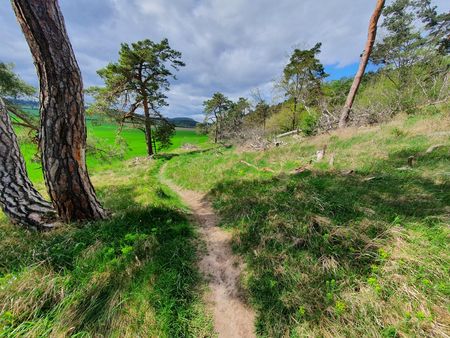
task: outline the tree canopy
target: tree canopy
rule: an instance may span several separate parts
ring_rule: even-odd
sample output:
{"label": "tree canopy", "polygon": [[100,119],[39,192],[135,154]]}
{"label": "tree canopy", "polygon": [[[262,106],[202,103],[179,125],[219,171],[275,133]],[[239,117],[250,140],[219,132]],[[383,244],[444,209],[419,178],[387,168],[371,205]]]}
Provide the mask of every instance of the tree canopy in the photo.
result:
{"label": "tree canopy", "polygon": [[220,136],[221,128],[226,114],[232,105],[232,101],[223,94],[219,92],[213,94],[211,99],[205,101],[203,104],[205,115],[205,122],[214,124],[214,142],[217,143]]}
{"label": "tree canopy", "polygon": [[[161,132],[156,134],[165,136],[159,139],[163,145],[169,144],[169,136],[173,126],[161,116],[161,108],[168,105],[166,93],[170,87],[170,79],[176,79],[175,72],[185,65],[181,60],[181,53],[171,48],[167,39],[157,43],[147,39],[130,44],[123,43],[120,48],[118,62],[108,64],[105,68],[99,70],[98,73],[105,83],[105,87],[99,88],[92,88],[90,91],[98,101],[91,107],[91,111],[98,112],[107,112],[116,119],[122,122],[130,121],[140,126],[144,125],[149,156],[154,153],[153,147],[152,126],[157,126]],[[143,115],[139,113],[140,109],[144,111]]]}
{"label": "tree canopy", "polygon": [[36,93],[35,88],[31,86],[25,82],[21,79],[14,73],[12,64],[6,64],[0,61],[0,95],[4,97],[9,97],[30,96]]}
{"label": "tree canopy", "polygon": [[[12,99],[16,99],[20,97],[32,96],[36,94],[35,88],[24,81],[16,74],[14,72],[14,66],[11,64],[6,64],[0,61],[0,96],[3,100],[5,104],[5,109],[10,113],[13,123],[30,129],[37,134],[38,130],[38,118],[28,113],[13,103]],[[37,141],[36,134],[33,141]]]}
{"label": "tree canopy", "polygon": [[286,97],[293,102],[292,107],[292,129],[295,129],[297,125],[297,116],[300,105],[309,112],[309,105],[316,104],[321,92],[321,85],[323,80],[329,75],[325,73],[324,68],[317,56],[320,53],[321,43],[317,43],[313,48],[303,50],[295,49],[292,54],[288,63],[284,68],[282,78],[278,85]]}

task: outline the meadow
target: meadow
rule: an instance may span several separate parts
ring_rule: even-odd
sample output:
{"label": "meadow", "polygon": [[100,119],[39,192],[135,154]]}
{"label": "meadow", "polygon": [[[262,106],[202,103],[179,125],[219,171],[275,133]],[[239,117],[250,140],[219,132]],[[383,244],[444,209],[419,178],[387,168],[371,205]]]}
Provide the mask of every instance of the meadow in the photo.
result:
{"label": "meadow", "polygon": [[[196,265],[204,245],[186,207],[161,179],[160,168],[165,165],[164,177],[184,188],[207,193],[221,219],[221,227],[233,234],[233,251],[244,259],[246,267],[241,280],[242,295],[257,312],[256,334],[262,337],[441,337],[447,335],[450,322],[449,250],[450,118],[447,113],[431,113],[414,116],[400,116],[391,122],[375,126],[342,130],[307,138],[295,137],[284,139],[284,145],[264,151],[214,146],[191,131],[179,130],[169,154],[150,160],[137,156],[146,154],[140,132],[130,130],[123,134],[131,147],[125,158],[103,163],[93,156],[89,158],[93,181],[100,199],[111,213],[111,219],[82,225],[70,224],[48,233],[30,232],[10,224],[3,215],[0,219],[0,337],[42,336],[107,337],[157,336],[162,337],[214,337],[212,320],[202,298],[207,286]],[[115,129],[107,126],[89,126],[90,133],[113,144]],[[197,144],[199,151],[176,148],[184,143]],[[317,161],[316,152],[327,145],[324,159]],[[33,178],[42,192],[46,189],[36,173]]]}
{"label": "meadow", "polygon": [[[143,132],[137,129],[131,128],[124,128],[118,135],[118,128],[117,124],[109,123],[95,123],[88,119],[87,125],[88,137],[87,166],[89,171],[96,172],[122,166],[123,162],[138,157],[142,157],[146,155],[146,150],[145,137]],[[42,171],[40,163],[36,158],[37,149],[36,144],[30,142],[27,131],[20,128],[16,128],[21,145],[22,152],[27,163],[28,174],[33,182],[40,182],[43,180]],[[171,152],[181,147],[186,144],[202,147],[207,143],[208,137],[204,135],[198,135],[194,129],[177,128],[170,147],[165,149],[157,149],[157,152]]]}
{"label": "meadow", "polygon": [[[85,2],[81,17],[73,9],[65,22],[58,1],[10,0],[16,20],[5,17],[5,32],[13,43],[0,62],[1,155],[0,268],[0,338],[45,337],[101,338],[170,337],[357,338],[450,337],[450,192],[449,13],[442,10],[442,0],[378,0],[368,26],[367,42],[362,46],[370,7],[365,0],[347,8],[337,1],[323,1],[320,8],[290,0],[261,7],[255,16],[249,1],[191,1],[181,6],[147,1],[112,1],[107,8]],[[202,111],[205,123],[197,124],[198,130],[210,135],[198,135],[194,129],[177,128],[170,146],[163,148],[157,143],[147,157],[146,140],[163,139],[170,128],[150,129],[160,112]],[[40,143],[35,132],[13,127],[28,169],[25,174],[8,113],[15,124],[40,128]],[[33,57],[37,75],[34,79],[27,48],[9,25],[17,20]],[[139,124],[145,131],[113,123],[126,107],[125,121]],[[33,88],[18,76],[39,84],[40,121]],[[179,126],[193,127],[197,122],[187,117],[168,120]],[[82,77],[100,86],[83,89]],[[84,118],[87,126],[86,153],[79,151],[85,142]],[[82,74],[74,53],[82,55]],[[26,106],[27,117],[12,104]],[[91,107],[84,112],[84,93]],[[27,173],[38,193],[28,183]],[[131,42],[137,34],[142,40]]]}

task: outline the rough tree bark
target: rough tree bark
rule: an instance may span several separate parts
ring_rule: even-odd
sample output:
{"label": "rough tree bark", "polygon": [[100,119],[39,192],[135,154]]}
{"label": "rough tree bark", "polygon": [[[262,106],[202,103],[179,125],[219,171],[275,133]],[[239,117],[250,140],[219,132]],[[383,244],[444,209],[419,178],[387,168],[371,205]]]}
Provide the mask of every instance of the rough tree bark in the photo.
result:
{"label": "rough tree bark", "polygon": [[217,144],[218,142],[219,126],[219,120],[218,116],[216,112],[214,112],[215,118],[215,128],[214,143]]}
{"label": "rough tree bark", "polygon": [[147,152],[148,156],[152,156],[154,154],[152,142],[152,134],[151,123],[149,107],[148,100],[147,96],[144,94],[143,104],[144,108],[145,126],[145,132],[147,147]]}
{"label": "rough tree bark", "polygon": [[292,118],[292,129],[293,131],[296,127],[296,113],[298,101],[296,97],[294,97],[293,115]]}
{"label": "rough tree bark", "polygon": [[106,216],[105,212],[98,201],[87,171],[85,159],[86,133],[84,101],[81,74],[65,28],[64,20],[60,9],[57,0],[11,0],[15,13],[29,46],[34,59],[40,82],[41,121],[40,140],[44,176],[49,194],[55,208],[63,221],[67,222],[102,219]]}
{"label": "rough tree bark", "polygon": [[24,160],[19,149],[19,145],[3,100],[0,97],[0,203],[4,212],[10,219],[14,223],[20,224],[34,229],[41,230],[49,229],[55,226],[56,214],[50,203],[46,201],[34,187],[28,177]]}
{"label": "rough tree bark", "polygon": [[376,37],[378,21],[380,17],[385,4],[385,0],[377,0],[376,8],[370,20],[368,34],[368,38],[361,58],[359,67],[348,95],[344,106],[341,112],[339,123],[339,128],[343,128],[347,126],[347,125],[352,107],[363,76],[365,72],[370,55],[371,54]]}

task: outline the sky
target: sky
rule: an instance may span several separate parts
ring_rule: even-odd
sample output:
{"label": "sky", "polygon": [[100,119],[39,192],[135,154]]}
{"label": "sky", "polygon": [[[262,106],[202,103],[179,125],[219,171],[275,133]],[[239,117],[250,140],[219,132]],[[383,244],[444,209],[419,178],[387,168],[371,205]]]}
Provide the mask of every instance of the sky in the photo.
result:
{"label": "sky", "polygon": [[[172,0],[59,0],[65,20],[67,30],[82,72],[85,87],[103,84],[95,71],[117,60],[121,42],[129,43],[148,38],[157,42],[167,37],[172,48],[181,52],[186,66],[179,71],[168,95],[169,106],[163,112],[169,117],[189,116],[198,120],[202,120],[202,103],[218,90],[231,98],[248,97],[258,88],[269,102],[278,96],[273,91],[273,83],[279,78],[292,50],[296,48],[310,48],[317,42],[322,42],[322,51],[319,57],[331,79],[354,75],[366,40],[368,22],[375,5],[376,0]],[[15,63],[15,71],[26,81],[37,87],[38,80],[29,49],[14,15],[10,2],[3,0],[0,4],[0,62]],[[450,11],[450,3],[446,0],[434,0],[440,11]]]}

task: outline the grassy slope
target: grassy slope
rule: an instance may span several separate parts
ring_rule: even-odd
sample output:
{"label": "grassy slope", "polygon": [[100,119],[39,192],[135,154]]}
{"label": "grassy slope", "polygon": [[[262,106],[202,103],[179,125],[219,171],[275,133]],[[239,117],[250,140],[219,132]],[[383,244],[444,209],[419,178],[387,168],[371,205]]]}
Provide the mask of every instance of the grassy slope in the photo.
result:
{"label": "grassy slope", "polygon": [[[0,337],[37,337],[73,335],[77,337],[162,337],[211,336],[212,326],[211,321],[205,313],[201,299],[203,284],[196,267],[196,250],[199,240],[196,232],[187,220],[186,211],[176,196],[158,182],[157,176],[161,162],[141,160],[137,163],[123,162],[112,163],[108,170],[100,171],[101,167],[96,168],[93,180],[100,198],[106,207],[114,213],[110,220],[80,226],[70,225],[50,233],[42,234],[31,233],[9,224],[4,215],[0,214]],[[44,191],[42,181],[35,177],[39,189]],[[94,130],[99,134],[112,135],[103,129]]]}
{"label": "grassy slope", "polygon": [[[223,219],[223,225],[233,230],[235,250],[246,258],[248,273],[243,282],[258,313],[257,330],[260,335],[273,337],[300,336],[352,337],[441,336],[449,335],[450,315],[449,253],[450,173],[450,116],[443,114],[424,117],[419,116],[401,119],[386,125],[358,130],[347,130],[300,141],[292,139],[289,145],[265,152],[213,151],[176,157],[169,162],[166,175],[185,188],[209,191]],[[315,163],[315,152],[326,144],[328,148],[325,160]],[[413,169],[405,168],[408,157],[421,153]],[[429,154],[425,151],[435,143],[445,145]],[[299,174],[290,174],[297,167],[308,169]],[[257,170],[244,164],[241,159],[263,169]],[[333,153],[334,165],[329,164]],[[355,171],[351,174],[345,173],[350,169]]]}

